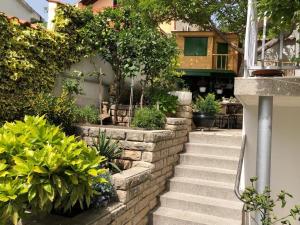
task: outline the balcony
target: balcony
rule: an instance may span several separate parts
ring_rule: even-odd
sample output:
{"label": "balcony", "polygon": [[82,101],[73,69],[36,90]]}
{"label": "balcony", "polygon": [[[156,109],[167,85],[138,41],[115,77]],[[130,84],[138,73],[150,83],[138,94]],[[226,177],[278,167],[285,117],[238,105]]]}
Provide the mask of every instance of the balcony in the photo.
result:
{"label": "balcony", "polygon": [[220,70],[224,70],[228,71],[229,70],[233,71],[237,71],[237,66],[238,56],[235,54],[213,54],[213,69]]}

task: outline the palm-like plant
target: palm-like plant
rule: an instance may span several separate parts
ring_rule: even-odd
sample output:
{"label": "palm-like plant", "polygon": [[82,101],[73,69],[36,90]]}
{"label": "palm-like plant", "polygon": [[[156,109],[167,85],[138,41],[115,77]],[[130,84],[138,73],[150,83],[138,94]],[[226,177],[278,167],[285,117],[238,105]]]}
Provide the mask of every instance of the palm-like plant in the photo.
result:
{"label": "palm-like plant", "polygon": [[107,159],[100,165],[106,168],[107,168],[112,172],[121,172],[120,168],[116,165],[114,161],[122,156],[122,149],[120,149],[118,145],[118,141],[114,141],[111,137],[107,137],[105,133],[100,131],[99,132],[98,137],[93,139],[93,146],[101,156],[103,156]]}

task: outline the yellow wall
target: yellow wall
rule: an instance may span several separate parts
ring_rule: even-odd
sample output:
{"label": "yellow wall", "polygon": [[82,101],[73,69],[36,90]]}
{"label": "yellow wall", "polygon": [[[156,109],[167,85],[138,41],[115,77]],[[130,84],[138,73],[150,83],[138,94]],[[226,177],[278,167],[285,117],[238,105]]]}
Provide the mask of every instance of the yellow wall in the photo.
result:
{"label": "yellow wall", "polygon": [[[213,32],[190,32],[192,31],[186,32],[176,32],[175,30],[174,34],[176,38],[177,44],[180,50],[180,67],[183,69],[215,69],[216,60],[214,59],[217,57],[212,55],[217,53],[217,42],[224,43],[224,41],[220,38]],[[208,49],[207,56],[184,56],[184,37],[208,37]],[[233,71],[237,73],[238,71],[238,52],[233,49],[229,45],[228,69]],[[238,45],[238,36],[235,34],[226,34],[229,41],[237,45]]]}
{"label": "yellow wall", "polygon": [[175,21],[170,21],[172,22],[166,22],[159,24],[159,26],[165,33],[170,34],[172,34],[170,33],[174,30],[175,24],[174,25]]}

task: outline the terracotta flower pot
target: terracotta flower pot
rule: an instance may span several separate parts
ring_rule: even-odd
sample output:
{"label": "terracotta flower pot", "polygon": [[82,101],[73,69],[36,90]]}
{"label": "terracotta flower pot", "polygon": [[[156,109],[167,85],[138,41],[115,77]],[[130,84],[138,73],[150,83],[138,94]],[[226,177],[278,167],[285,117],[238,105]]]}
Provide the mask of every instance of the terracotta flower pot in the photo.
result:
{"label": "terracotta flower pot", "polygon": [[252,73],[253,76],[258,77],[282,77],[283,75],[283,71],[279,70],[271,70],[264,69],[260,70],[257,70]]}

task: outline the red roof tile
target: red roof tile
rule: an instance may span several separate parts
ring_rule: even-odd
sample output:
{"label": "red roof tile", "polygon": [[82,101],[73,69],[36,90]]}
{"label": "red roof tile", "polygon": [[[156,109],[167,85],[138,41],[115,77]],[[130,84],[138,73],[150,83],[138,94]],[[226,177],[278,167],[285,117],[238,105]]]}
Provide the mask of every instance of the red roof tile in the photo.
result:
{"label": "red roof tile", "polygon": [[3,13],[0,13],[0,15],[4,15],[9,21],[13,21],[13,20],[17,21],[20,25],[22,25],[30,27],[34,29],[38,29],[40,27],[36,24],[32,24],[31,22],[21,19],[18,18],[14,16],[7,16]]}

